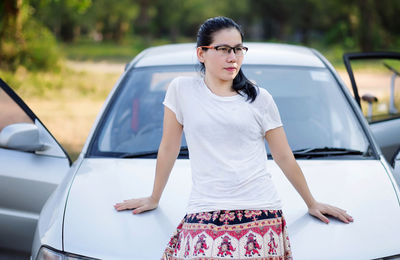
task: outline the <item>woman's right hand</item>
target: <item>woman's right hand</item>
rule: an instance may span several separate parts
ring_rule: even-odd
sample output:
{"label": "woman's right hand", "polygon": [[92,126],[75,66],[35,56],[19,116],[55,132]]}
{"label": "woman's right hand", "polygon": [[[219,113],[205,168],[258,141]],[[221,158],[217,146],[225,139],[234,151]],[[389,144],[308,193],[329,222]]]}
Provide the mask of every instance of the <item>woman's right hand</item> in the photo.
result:
{"label": "woman's right hand", "polygon": [[158,151],[154,184],[152,195],[149,197],[126,200],[115,204],[114,208],[118,211],[128,210],[133,209],[132,213],[137,214],[157,208],[162,193],[170,174],[175,161],[179,154],[182,136],[183,127],[177,120],[175,113],[167,107],[165,105],[164,111],[163,136]]}
{"label": "woman's right hand", "polygon": [[157,201],[151,197],[144,197],[146,198],[141,198],[125,200],[122,202],[114,204],[114,208],[118,211],[120,211],[134,209],[132,212],[134,214],[138,214],[143,212],[146,211],[152,210],[158,207],[158,201]]}

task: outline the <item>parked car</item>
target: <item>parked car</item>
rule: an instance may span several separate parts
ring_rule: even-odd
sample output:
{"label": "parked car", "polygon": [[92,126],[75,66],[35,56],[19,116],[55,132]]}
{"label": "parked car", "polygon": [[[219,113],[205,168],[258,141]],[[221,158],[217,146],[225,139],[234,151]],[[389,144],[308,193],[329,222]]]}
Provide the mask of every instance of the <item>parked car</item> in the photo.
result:
{"label": "parked car", "polygon": [[[157,150],[161,139],[163,111],[162,101],[170,81],[177,76],[200,76],[194,44],[180,44],[149,48],[141,53],[129,63],[107,99],[79,156],[68,171],[43,169],[47,159],[56,159],[60,165],[69,165],[68,158],[39,121],[20,99],[2,81],[1,85],[30,120],[26,123],[12,122],[3,126],[0,135],[0,152],[4,165],[9,165],[9,175],[26,179],[32,166],[27,166],[22,173],[15,173],[12,158],[26,153],[26,157],[13,162],[21,165],[29,161],[37,164],[38,171],[42,173],[41,181],[59,174],[62,180],[45,204],[41,212],[34,236],[31,257],[36,260],[57,258],[86,259],[159,259],[177,225],[184,215],[191,186],[189,152],[183,135],[181,151],[157,209],[134,216],[130,211],[118,212],[112,207],[115,203],[127,198],[140,197],[150,194],[153,186]],[[310,48],[280,44],[248,43],[249,50],[245,58],[243,69],[247,77],[271,93],[279,109],[289,143],[307,179],[312,192],[317,199],[346,209],[355,219],[354,223],[347,225],[333,219],[328,226],[308,214],[306,206],[272,159],[268,161],[268,165],[283,202],[293,254],[296,259],[400,259],[400,249],[398,238],[400,229],[400,191],[394,175],[395,169],[386,161],[360,108],[334,69],[320,53]],[[19,212],[8,204],[4,212]],[[45,154],[52,150],[58,154]],[[24,189],[34,188],[32,183]]]}

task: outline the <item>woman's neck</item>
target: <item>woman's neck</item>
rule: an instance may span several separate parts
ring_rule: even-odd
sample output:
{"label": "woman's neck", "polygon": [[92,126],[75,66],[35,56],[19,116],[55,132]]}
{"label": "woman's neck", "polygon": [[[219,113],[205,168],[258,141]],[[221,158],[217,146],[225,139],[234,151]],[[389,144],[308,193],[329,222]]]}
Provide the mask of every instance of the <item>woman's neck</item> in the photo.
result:
{"label": "woman's neck", "polygon": [[210,90],[210,91],[219,96],[232,96],[238,93],[232,89],[233,80],[227,81],[216,79],[206,74],[204,79],[205,83]]}

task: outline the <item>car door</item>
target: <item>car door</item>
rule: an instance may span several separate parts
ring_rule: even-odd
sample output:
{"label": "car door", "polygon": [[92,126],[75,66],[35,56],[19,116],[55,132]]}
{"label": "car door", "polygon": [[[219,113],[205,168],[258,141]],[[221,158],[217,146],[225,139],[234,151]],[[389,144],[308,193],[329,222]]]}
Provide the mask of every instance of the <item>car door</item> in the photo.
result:
{"label": "car door", "polygon": [[397,158],[399,158],[400,140],[400,53],[394,52],[371,52],[367,53],[348,53],[343,56],[344,61],[350,80],[355,100],[363,111],[364,115],[368,121],[375,138],[379,145],[387,161],[394,167]]}
{"label": "car door", "polygon": [[30,253],[34,232],[41,209],[47,199],[65,175],[71,164],[70,160],[67,154],[37,117],[4,81],[0,79],[0,250],[16,250]]}

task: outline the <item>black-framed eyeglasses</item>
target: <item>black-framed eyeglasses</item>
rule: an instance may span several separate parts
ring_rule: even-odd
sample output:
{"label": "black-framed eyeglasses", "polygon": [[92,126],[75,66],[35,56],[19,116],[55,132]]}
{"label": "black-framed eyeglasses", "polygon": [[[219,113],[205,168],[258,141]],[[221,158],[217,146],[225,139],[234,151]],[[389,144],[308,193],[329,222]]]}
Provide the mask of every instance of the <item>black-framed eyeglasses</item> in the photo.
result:
{"label": "black-framed eyeglasses", "polygon": [[224,56],[228,56],[232,50],[237,57],[238,57],[242,56],[246,54],[248,50],[248,48],[244,46],[238,46],[232,47],[228,45],[218,45],[214,46],[199,46],[200,48],[207,49],[215,49],[217,52],[218,53]]}

